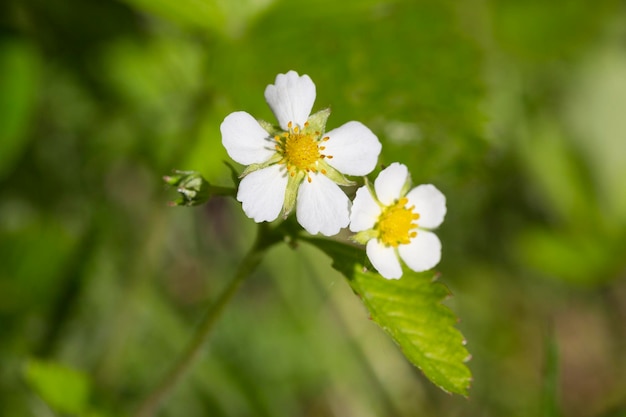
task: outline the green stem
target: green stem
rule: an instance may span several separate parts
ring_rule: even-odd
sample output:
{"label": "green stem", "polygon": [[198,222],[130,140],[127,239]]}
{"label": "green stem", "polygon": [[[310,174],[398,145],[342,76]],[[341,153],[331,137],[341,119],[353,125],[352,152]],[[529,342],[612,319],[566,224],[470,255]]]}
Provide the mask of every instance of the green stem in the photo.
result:
{"label": "green stem", "polygon": [[254,244],[239,265],[238,269],[230,282],[218,299],[210,306],[205,316],[197,329],[193,338],[185,350],[171,369],[147,397],[143,400],[133,417],[151,417],[155,415],[163,401],[167,398],[198,358],[209,337],[214,325],[228,303],[233,297],[243,280],[252,274],[261,261],[265,253],[272,245],[278,241],[277,236],[267,233],[271,230],[265,224],[259,224],[258,234]]}

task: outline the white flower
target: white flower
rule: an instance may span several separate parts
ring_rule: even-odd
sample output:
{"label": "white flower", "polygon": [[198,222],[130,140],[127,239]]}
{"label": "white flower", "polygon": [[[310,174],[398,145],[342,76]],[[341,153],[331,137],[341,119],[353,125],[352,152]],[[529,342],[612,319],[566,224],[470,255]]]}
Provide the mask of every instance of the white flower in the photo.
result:
{"label": "white flower", "polygon": [[242,176],[237,195],[246,215],[258,222],[275,220],[281,212],[286,217],[295,206],[297,221],[311,234],[321,233],[328,236],[336,234],[349,223],[350,201],[338,185],[352,185],[342,174],[362,176],[371,172],[375,167],[382,146],[376,136],[363,124],[353,121],[325,133],[325,123],[331,111],[326,110],[310,115],[316,96],[315,85],[308,75],[299,76],[294,70],[276,77],[275,84],[266,86],[265,97],[278,122],[279,127],[274,127],[266,122],[256,120],[247,112],[235,112],[227,116],[221,125],[222,142],[230,157],[237,162],[248,166]]}
{"label": "white flower", "polygon": [[429,230],[436,228],[442,223],[446,212],[445,196],[431,184],[417,186],[410,190],[410,179],[407,167],[402,164],[394,163],[379,173],[372,188],[366,185],[358,189],[352,207],[350,230],[357,233],[355,240],[366,245],[367,255],[373,265],[384,278],[397,279],[403,275],[400,259],[411,269],[418,272],[430,269],[439,263],[441,256],[441,243],[438,237]]}

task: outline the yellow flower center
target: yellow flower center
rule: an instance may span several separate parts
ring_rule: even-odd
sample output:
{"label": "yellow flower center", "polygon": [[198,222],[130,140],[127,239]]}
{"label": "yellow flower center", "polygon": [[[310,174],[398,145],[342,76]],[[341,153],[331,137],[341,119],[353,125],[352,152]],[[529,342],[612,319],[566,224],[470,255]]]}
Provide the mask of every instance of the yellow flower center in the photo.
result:
{"label": "yellow flower center", "polygon": [[417,223],[413,222],[419,219],[419,214],[413,212],[414,206],[409,207],[405,207],[408,202],[407,198],[403,197],[392,205],[386,207],[380,215],[375,229],[379,231],[379,240],[389,246],[396,247],[401,244],[408,244],[411,238],[417,237],[417,232],[411,230],[418,227]]}
{"label": "yellow flower center", "polygon": [[[298,126],[293,127],[293,123],[289,122],[288,127],[288,131],[274,137],[277,143],[275,147],[278,153],[282,155],[281,163],[285,164],[291,176],[295,176],[297,172],[301,171],[306,172],[308,181],[311,182],[310,172],[318,172],[317,163],[320,159],[327,158],[332,158],[332,156],[323,154],[322,153],[326,146],[320,146],[320,144],[330,139],[326,136],[320,140],[320,132],[309,132],[305,133],[300,130]],[[325,170],[321,169],[322,174],[326,174]],[[304,128],[309,127],[307,121]]]}

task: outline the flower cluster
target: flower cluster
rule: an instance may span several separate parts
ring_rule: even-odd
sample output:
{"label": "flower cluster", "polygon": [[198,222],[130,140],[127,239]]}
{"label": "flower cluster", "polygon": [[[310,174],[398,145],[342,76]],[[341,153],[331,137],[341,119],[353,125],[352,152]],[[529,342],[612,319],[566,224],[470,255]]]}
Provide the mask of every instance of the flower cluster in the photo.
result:
{"label": "flower cluster", "polygon": [[439,262],[441,254],[441,242],[430,230],[440,225],[446,212],[445,197],[433,185],[422,185],[411,189],[409,173],[406,166],[395,163],[381,171],[373,186],[368,184],[358,189],[353,203],[339,186],[356,185],[345,176],[365,176],[375,169],[382,146],[374,133],[360,122],[352,121],[326,132],[326,123],[331,111],[327,109],[311,114],[316,95],[315,85],[308,75],[299,76],[294,70],[276,77],[275,83],[266,87],[265,98],[278,122],[278,126],[256,119],[248,113],[240,111],[229,114],[221,124],[222,142],[229,156],[235,161],[246,166],[236,194],[247,216],[258,222],[275,220],[281,215],[286,218],[295,208],[297,221],[309,233],[330,236],[349,226],[356,241],[365,244],[368,257],[380,274],[387,278],[400,278],[402,274],[400,259],[412,270],[421,271],[432,268]]}

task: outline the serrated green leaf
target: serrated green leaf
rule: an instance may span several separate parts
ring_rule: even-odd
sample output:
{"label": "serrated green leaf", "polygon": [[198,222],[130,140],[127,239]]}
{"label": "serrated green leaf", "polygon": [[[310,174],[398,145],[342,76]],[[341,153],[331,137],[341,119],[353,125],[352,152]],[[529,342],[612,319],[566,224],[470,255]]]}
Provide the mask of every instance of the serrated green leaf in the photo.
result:
{"label": "serrated green leaf", "polygon": [[79,415],[84,415],[87,410],[90,389],[89,385],[89,381],[86,375],[82,373],[55,362],[46,362],[32,359],[28,362],[25,368],[24,375],[26,380],[32,389],[55,411],[62,414]]}
{"label": "serrated green leaf", "polygon": [[400,347],[407,358],[416,366],[436,385],[445,391],[467,396],[471,378],[471,372],[465,364],[470,356],[464,345],[464,338],[454,326],[457,320],[452,311],[440,302],[451,294],[444,285],[433,280],[436,276],[434,272],[417,273],[405,269],[403,276],[400,280],[388,280],[367,268],[365,263],[366,255],[361,249],[334,241],[318,239],[305,239],[329,255],[333,260],[333,267],[346,276],[353,290],[362,300],[371,315],[371,319],[381,326]]}

